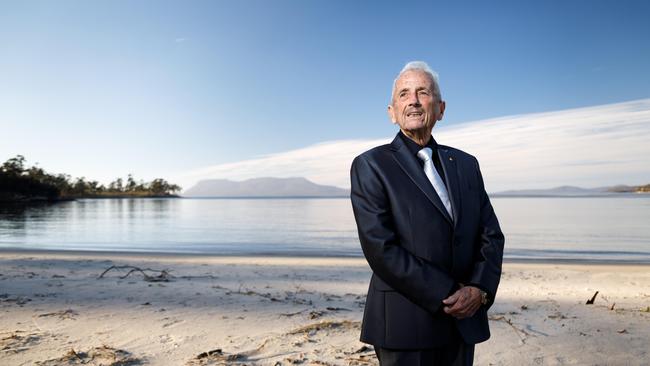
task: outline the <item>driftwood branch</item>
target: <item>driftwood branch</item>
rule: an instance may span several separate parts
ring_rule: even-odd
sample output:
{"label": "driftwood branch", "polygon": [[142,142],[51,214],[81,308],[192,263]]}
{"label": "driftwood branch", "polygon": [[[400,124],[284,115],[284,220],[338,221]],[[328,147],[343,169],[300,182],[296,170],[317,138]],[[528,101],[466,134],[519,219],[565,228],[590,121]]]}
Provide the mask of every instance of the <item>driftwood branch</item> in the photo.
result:
{"label": "driftwood branch", "polygon": [[[116,270],[129,269],[129,272],[118,278],[122,279],[127,278],[131,273],[138,272],[142,273],[145,281],[150,282],[167,282],[171,280],[174,276],[170,274],[167,270],[156,270],[148,268],[142,269],[138,267],[127,265],[122,266],[112,266],[105,270],[97,279],[103,278],[105,274],[114,269]],[[159,275],[149,275],[144,271],[155,272],[159,272]]]}
{"label": "driftwood branch", "polygon": [[280,313],[279,316],[291,317],[297,315],[298,315],[305,312],[310,310],[310,308],[307,308],[302,310],[290,313]]}
{"label": "driftwood branch", "polygon": [[592,299],[587,300],[586,305],[590,305],[594,304],[597,294],[598,296],[599,291],[596,291],[592,297],[590,298]]}
{"label": "driftwood branch", "polygon": [[[522,342],[525,342],[527,336],[531,335],[523,329],[517,327],[512,323],[511,319],[507,318],[503,316],[491,316],[490,315],[489,320],[496,321],[500,321],[504,322],[510,326],[515,332]],[[524,336],[521,335],[523,334]]]}
{"label": "driftwood branch", "polygon": [[[112,266],[105,270],[98,278],[103,278],[105,274],[114,269],[116,270],[129,269],[131,270],[124,275],[118,278],[122,279],[126,278],[134,272],[140,272],[144,277],[145,281],[152,282],[168,282],[173,279],[185,279],[189,280],[194,279],[217,279],[220,277],[213,275],[203,275],[191,276],[187,275],[181,276],[175,276],[171,274],[169,270],[157,270],[149,268],[141,268],[134,266],[126,265],[121,266]],[[158,275],[149,275],[144,271],[153,272],[158,272]]]}

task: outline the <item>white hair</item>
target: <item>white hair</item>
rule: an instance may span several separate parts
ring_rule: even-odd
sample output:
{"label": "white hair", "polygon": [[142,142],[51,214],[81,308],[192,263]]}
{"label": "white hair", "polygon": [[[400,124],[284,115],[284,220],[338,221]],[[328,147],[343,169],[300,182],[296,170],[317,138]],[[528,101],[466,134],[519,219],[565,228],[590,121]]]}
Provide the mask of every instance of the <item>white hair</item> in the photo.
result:
{"label": "white hair", "polygon": [[430,76],[433,82],[434,93],[436,97],[440,100],[441,96],[439,85],[439,77],[437,73],[431,69],[427,63],[423,61],[409,61],[403,68],[394,80],[392,89],[391,100],[394,95],[395,91],[396,83],[403,73],[412,70],[418,70],[424,72]]}

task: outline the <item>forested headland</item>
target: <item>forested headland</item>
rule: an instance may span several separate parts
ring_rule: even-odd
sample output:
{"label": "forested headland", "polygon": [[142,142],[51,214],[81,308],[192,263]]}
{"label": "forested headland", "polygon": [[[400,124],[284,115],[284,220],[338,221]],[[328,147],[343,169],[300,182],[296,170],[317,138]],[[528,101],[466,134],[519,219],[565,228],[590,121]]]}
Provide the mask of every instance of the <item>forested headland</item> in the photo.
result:
{"label": "forested headland", "polygon": [[70,200],[80,198],[121,198],[144,197],[179,197],[175,194],[181,190],[180,186],[172,184],[161,178],[155,179],[149,182],[136,181],[130,173],[126,179],[118,178],[111,182],[106,186],[94,180],[88,180],[84,177],[74,178],[67,174],[51,174],[36,166],[27,166],[24,156],[19,155],[7,160],[0,167],[0,202],[25,202]]}

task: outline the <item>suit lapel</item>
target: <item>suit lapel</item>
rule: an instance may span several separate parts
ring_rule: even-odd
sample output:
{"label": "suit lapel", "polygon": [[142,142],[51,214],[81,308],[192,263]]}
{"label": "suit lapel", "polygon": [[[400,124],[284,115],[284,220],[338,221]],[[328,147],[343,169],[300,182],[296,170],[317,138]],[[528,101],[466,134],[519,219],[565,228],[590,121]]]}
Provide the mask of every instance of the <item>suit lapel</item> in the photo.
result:
{"label": "suit lapel", "polygon": [[449,195],[452,206],[454,218],[454,229],[458,223],[461,205],[461,198],[459,188],[459,181],[456,157],[447,149],[439,145],[438,152],[439,158],[445,174],[447,190]]}
{"label": "suit lapel", "polygon": [[[391,144],[391,148],[393,151],[393,156],[400,167],[441,213],[449,223],[453,225],[452,220],[435,190],[421,167],[410,153],[408,149],[402,142],[400,137],[397,135]],[[455,209],[455,205],[451,207]]]}

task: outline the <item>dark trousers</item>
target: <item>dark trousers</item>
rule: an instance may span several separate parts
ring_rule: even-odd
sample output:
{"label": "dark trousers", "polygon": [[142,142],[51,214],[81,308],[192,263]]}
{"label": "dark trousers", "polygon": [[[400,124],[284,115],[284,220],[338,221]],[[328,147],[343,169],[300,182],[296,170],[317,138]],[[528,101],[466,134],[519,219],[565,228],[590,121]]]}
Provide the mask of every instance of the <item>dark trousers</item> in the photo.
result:
{"label": "dark trousers", "polygon": [[397,350],[378,347],[375,347],[375,352],[381,366],[469,366],[473,365],[474,351],[474,345],[465,343],[460,340],[449,345],[433,349],[417,350]]}

